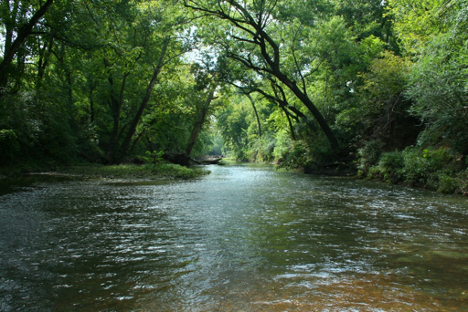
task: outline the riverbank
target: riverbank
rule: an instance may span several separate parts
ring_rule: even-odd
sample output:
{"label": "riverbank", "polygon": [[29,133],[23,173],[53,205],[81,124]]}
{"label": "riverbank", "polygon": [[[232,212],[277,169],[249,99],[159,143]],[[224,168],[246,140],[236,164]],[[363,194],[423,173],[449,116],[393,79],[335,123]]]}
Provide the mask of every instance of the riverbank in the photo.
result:
{"label": "riverbank", "polygon": [[109,165],[105,165],[84,163],[70,166],[54,166],[50,165],[42,166],[22,166],[6,168],[2,168],[0,178],[16,177],[39,174],[64,175],[77,176],[88,178],[121,179],[148,179],[152,180],[165,178],[166,179],[190,179],[195,178],[209,174],[211,171],[197,168],[189,168],[182,166],[168,163],[150,164],[137,165],[135,164]]}
{"label": "riverbank", "polygon": [[303,166],[297,166],[298,160],[275,164],[279,167],[288,170],[302,171],[307,174],[323,176],[339,176],[352,177],[371,181],[402,185],[409,187],[427,189],[444,194],[455,194],[468,196],[468,157],[446,147],[432,147],[422,148],[409,146],[400,151],[382,152],[380,148],[371,146],[360,149],[357,158],[346,163],[342,162],[336,162],[327,164],[310,162]]}
{"label": "riverbank", "polygon": [[383,153],[380,155],[369,155],[362,152],[358,167],[358,172],[357,177],[368,180],[385,182],[391,184],[398,184],[407,186],[427,189],[439,192],[445,194],[453,194],[468,195],[468,171],[465,156],[458,154],[447,148],[427,148],[422,150],[412,147],[408,147],[402,151]]}

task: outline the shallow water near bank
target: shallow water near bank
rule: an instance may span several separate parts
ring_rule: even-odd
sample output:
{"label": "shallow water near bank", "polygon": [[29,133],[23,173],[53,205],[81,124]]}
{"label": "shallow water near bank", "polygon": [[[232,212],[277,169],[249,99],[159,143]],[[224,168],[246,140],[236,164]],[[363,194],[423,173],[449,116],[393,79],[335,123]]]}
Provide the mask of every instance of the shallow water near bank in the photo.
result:
{"label": "shallow water near bank", "polygon": [[253,165],[231,165],[227,166],[209,166],[210,175],[192,181],[106,181],[38,180],[3,184],[0,199],[0,311],[390,311],[468,311],[468,201],[463,197],[442,195],[426,191],[343,178],[309,176],[297,173],[275,172],[271,166]]}

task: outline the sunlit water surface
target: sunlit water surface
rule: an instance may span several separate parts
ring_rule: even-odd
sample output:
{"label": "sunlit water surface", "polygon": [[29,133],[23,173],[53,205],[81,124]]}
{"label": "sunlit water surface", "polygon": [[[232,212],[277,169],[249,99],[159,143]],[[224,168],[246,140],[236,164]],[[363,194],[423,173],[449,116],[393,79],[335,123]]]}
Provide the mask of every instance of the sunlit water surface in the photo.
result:
{"label": "sunlit water surface", "polygon": [[195,181],[135,182],[72,181],[38,182],[22,186],[19,181],[3,186],[0,198],[0,311],[464,311],[468,310],[468,207],[466,198],[343,178],[317,177],[295,173],[275,172],[271,166],[240,165],[236,166],[210,166],[211,174]]}

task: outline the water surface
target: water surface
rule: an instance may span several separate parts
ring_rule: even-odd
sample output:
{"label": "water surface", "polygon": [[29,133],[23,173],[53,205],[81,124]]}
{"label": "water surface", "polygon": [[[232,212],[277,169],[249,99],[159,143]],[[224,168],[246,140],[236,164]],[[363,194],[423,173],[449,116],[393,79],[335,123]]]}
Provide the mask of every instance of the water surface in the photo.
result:
{"label": "water surface", "polygon": [[236,166],[210,166],[211,175],[192,181],[125,182],[81,181],[13,181],[0,192],[0,311],[392,311],[468,311],[468,206],[466,198],[343,178],[318,177],[275,171],[270,166],[240,165]]}

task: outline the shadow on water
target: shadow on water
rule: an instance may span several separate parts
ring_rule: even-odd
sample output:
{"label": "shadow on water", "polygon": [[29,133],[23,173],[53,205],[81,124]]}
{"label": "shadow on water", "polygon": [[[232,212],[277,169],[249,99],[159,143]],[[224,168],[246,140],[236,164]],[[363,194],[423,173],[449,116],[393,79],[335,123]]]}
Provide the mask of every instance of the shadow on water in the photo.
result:
{"label": "shadow on water", "polygon": [[467,311],[468,297],[468,209],[466,199],[396,186],[394,187],[346,178],[317,177],[285,172],[275,172],[270,165],[210,166],[212,174],[194,181],[109,182],[89,181],[35,181],[22,184],[16,181],[0,199],[0,310],[5,311],[335,311]]}
{"label": "shadow on water", "polygon": [[60,183],[83,181],[88,179],[82,176],[63,174],[59,174],[52,172],[47,172],[45,173],[39,173],[27,175],[22,177],[12,178],[4,178],[0,179],[0,196],[5,195],[11,193],[19,192],[31,190],[34,188],[48,186],[49,184]]}

